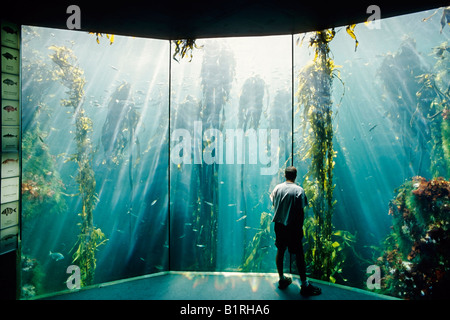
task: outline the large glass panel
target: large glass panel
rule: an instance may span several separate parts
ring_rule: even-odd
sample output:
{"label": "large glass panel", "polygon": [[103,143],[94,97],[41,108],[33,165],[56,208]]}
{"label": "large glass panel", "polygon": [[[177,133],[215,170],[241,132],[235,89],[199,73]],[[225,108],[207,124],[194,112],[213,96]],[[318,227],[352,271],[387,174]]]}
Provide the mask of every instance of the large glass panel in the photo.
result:
{"label": "large glass panel", "polygon": [[192,61],[184,60],[172,63],[171,132],[171,229],[170,237],[172,270],[247,271],[276,271],[274,260],[275,252],[269,192],[281,178],[280,171],[289,157],[292,148],[291,135],[291,36],[273,37],[210,39],[198,40],[197,45],[202,48],[194,50]]}
{"label": "large glass panel", "polygon": [[[167,270],[168,264],[168,231],[167,227],[168,195],[168,114],[169,42],[165,41],[115,36],[111,41],[104,35],[97,38],[92,34],[44,28],[23,27],[22,77],[23,81],[23,148],[21,264],[22,297],[26,298],[41,294],[64,290],[78,285],[82,286]],[[81,283],[77,283],[75,275],[78,267]]]}
{"label": "large glass panel", "polygon": [[[310,202],[306,211],[304,244],[309,276],[365,289],[380,288],[379,292],[409,298],[443,297],[448,286],[448,223],[450,162],[449,89],[449,33],[444,8],[382,20],[374,24],[296,35],[261,37],[198,39],[192,57],[173,59],[175,44],[165,41],[117,36],[113,39],[86,33],[31,27],[23,27],[22,62],[22,175],[21,285],[23,298],[59,291],[78,285],[71,274],[80,271],[81,286],[167,270],[276,272],[272,208],[268,193],[284,179],[284,168],[292,163],[298,168],[297,182],[305,188]],[[297,272],[295,265],[286,254],[285,271]],[[375,272],[369,283],[367,271]],[[356,33],[357,48],[351,31]]]}
{"label": "large glass panel", "polygon": [[[442,9],[434,10],[377,21],[377,25],[357,24],[354,30],[359,44],[355,50],[355,42],[344,27],[336,29],[336,36],[327,44],[315,33],[295,35],[295,102],[297,106],[295,118],[295,153],[294,162],[309,179],[300,182],[305,185],[311,197],[315,197],[316,203],[311,203],[306,231],[317,232],[306,238],[311,276],[367,289],[367,278],[377,269],[381,292],[401,297],[416,298],[441,294],[446,281],[442,275],[448,271],[448,252],[440,251],[445,246],[443,238],[433,237],[433,231],[448,235],[448,190],[449,168],[448,146],[449,56],[448,43],[450,33]],[[327,216],[327,190],[331,190],[336,203],[332,206],[332,232],[329,238],[317,223]],[[332,178],[322,170],[323,177],[314,172],[321,164],[328,169],[327,155],[330,150],[335,152]],[[315,47],[309,47],[310,42],[322,45],[316,58]],[[324,61],[320,61],[327,46],[330,50]],[[328,124],[332,129],[332,136],[325,132]],[[320,189],[320,178],[326,181],[325,187]],[[369,282],[375,286],[375,277]],[[317,259],[322,254],[326,259]]]}

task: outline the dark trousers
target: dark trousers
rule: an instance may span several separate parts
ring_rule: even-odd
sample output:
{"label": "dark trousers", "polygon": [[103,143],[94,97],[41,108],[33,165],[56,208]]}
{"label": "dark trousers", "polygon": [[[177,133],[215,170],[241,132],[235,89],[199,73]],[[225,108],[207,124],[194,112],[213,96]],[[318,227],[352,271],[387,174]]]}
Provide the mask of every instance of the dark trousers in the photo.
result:
{"label": "dark trousers", "polygon": [[301,281],[306,281],[306,267],[302,242],[303,235],[303,231],[301,226],[285,226],[282,224],[275,222],[275,229],[276,239],[275,244],[278,249],[276,259],[277,269],[281,279],[283,272],[283,265],[284,255],[287,247],[291,254],[295,254],[296,258],[296,262]]}

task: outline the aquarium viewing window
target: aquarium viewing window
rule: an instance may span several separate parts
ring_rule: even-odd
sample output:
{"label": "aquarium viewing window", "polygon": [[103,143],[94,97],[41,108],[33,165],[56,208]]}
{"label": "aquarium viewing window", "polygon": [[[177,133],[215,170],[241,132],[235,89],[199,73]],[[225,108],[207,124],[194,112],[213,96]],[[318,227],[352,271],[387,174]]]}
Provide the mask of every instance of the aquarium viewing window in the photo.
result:
{"label": "aquarium viewing window", "polygon": [[[21,298],[25,299],[106,282],[167,271],[189,271],[276,272],[272,208],[268,193],[282,180],[285,167],[292,164],[298,168],[297,182],[306,189],[310,202],[305,225],[305,249],[310,277],[401,297],[430,296],[432,287],[439,288],[448,284],[448,254],[428,271],[419,267],[436,248],[420,242],[427,237],[441,245],[432,232],[448,235],[449,123],[449,26],[441,25],[444,8],[381,20],[378,29],[362,24],[315,33],[258,37],[197,39],[188,57],[177,56],[175,41],[92,34],[76,31],[23,26],[21,47],[22,115],[20,274]],[[369,286],[367,269],[380,272],[381,286]],[[293,261],[286,255],[285,272],[297,272]],[[413,283],[420,272],[426,283]]]}

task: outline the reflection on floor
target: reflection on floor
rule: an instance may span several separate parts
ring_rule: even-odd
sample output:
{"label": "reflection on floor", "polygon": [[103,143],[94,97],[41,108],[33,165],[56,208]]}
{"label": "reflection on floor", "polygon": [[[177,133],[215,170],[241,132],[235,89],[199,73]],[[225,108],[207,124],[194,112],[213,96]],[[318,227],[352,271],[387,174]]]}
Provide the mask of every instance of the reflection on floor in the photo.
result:
{"label": "reflection on floor", "polygon": [[72,292],[45,297],[44,299],[61,300],[96,300],[100,299],[111,300],[256,300],[300,300],[304,299],[313,300],[378,300],[395,299],[391,297],[377,294],[367,291],[315,280],[311,280],[322,289],[322,295],[303,298],[299,293],[300,289],[298,276],[293,275],[293,283],[285,290],[278,289],[278,275],[274,273],[249,273],[227,272],[166,272],[113,282],[90,287]]}

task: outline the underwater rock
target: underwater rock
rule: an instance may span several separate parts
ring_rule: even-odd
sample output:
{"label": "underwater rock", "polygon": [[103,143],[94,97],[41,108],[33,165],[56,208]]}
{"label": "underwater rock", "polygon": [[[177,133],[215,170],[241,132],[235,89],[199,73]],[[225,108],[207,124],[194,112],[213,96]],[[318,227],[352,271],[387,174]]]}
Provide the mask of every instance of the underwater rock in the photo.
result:
{"label": "underwater rock", "polygon": [[447,289],[450,284],[450,253],[448,249],[450,245],[450,219],[449,215],[450,201],[450,182],[441,177],[429,180],[420,176],[415,176],[395,191],[399,194],[389,203],[389,215],[393,215],[393,224],[391,234],[384,240],[385,248],[383,256],[377,259],[377,264],[381,266],[385,275],[382,281],[382,292],[407,299],[437,299],[448,298],[449,294]]}

